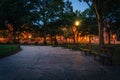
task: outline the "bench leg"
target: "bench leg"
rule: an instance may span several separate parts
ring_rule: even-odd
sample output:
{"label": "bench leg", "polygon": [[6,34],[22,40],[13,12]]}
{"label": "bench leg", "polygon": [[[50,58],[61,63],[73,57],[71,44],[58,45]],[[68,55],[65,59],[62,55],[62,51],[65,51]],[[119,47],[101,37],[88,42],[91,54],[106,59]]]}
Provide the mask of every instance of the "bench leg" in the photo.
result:
{"label": "bench leg", "polygon": [[97,55],[94,54],[93,56],[95,61],[96,59],[97,61]]}
{"label": "bench leg", "polygon": [[111,58],[105,57],[100,57],[102,64],[105,65],[105,64],[112,65],[112,58],[110,57]]}

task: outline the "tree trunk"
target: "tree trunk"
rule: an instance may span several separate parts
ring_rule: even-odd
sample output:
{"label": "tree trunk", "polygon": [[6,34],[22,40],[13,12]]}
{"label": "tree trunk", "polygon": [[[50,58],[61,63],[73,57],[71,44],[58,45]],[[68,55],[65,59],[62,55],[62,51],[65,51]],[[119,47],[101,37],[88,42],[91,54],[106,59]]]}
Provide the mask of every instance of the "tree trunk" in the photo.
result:
{"label": "tree trunk", "polygon": [[46,45],[47,45],[46,37],[44,33],[44,40],[43,44]]}
{"label": "tree trunk", "polygon": [[54,40],[54,44],[57,45],[58,45],[58,43],[55,35]]}
{"label": "tree trunk", "polygon": [[104,45],[104,38],[103,33],[104,31],[103,30],[104,26],[103,21],[103,16],[101,8],[103,6],[100,4],[104,4],[99,0],[95,1],[97,0],[92,0],[92,1],[94,8],[90,5],[89,0],[85,0],[89,7],[91,8],[95,15],[97,19],[98,24],[99,38],[99,43],[100,47],[102,45]]}
{"label": "tree trunk", "polygon": [[95,4],[94,2],[95,12],[97,19],[98,25],[99,37],[99,45],[101,45],[99,46],[104,45],[104,39],[103,32],[104,34],[103,27],[104,29],[103,18],[102,13],[99,6],[97,4],[96,6],[96,2]]}
{"label": "tree trunk", "polygon": [[43,44],[46,45],[47,45],[46,35],[45,26],[44,28],[44,35],[43,33],[44,37],[44,41]]}
{"label": "tree trunk", "polygon": [[74,45],[76,43],[75,34],[74,32]]}
{"label": "tree trunk", "polygon": [[98,25],[99,37],[99,43],[100,47],[102,45],[104,45],[104,39],[103,32],[104,34],[103,27],[104,26],[102,21],[100,20],[98,20]]}
{"label": "tree trunk", "polygon": [[79,32],[77,32],[77,45],[79,42]]}
{"label": "tree trunk", "polygon": [[52,35],[50,36],[51,40],[51,44],[53,44],[53,40]]}
{"label": "tree trunk", "polygon": [[111,44],[110,40],[110,36],[111,36],[109,31],[108,33],[108,44]]}
{"label": "tree trunk", "polygon": [[91,36],[89,36],[89,44],[91,44]]}
{"label": "tree trunk", "polygon": [[15,45],[16,41],[16,28],[14,24],[13,26],[13,42]]}

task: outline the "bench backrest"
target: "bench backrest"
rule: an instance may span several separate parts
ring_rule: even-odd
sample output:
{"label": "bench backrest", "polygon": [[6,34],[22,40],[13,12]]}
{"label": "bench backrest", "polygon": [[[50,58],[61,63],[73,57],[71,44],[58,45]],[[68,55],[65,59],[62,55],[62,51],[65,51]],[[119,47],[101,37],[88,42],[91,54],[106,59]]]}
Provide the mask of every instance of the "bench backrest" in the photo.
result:
{"label": "bench backrest", "polygon": [[84,47],[87,49],[91,49],[91,45],[89,44],[88,44]]}
{"label": "bench backrest", "polygon": [[114,50],[114,48],[113,47],[103,46],[100,48],[100,53],[108,55],[113,56]]}

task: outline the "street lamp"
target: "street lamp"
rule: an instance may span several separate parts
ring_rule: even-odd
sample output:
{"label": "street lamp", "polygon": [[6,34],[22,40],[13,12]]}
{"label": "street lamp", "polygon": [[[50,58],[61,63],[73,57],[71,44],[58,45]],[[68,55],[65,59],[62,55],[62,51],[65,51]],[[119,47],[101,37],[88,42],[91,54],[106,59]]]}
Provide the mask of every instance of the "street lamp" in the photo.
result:
{"label": "street lamp", "polygon": [[112,35],[114,43],[115,45],[115,35]]}
{"label": "street lamp", "polygon": [[76,20],[78,21],[75,21],[75,26],[79,26],[80,25],[80,21]]}
{"label": "street lamp", "polygon": [[76,32],[77,28],[80,24],[80,21],[76,20],[74,24],[76,25],[73,27],[73,32]]}
{"label": "street lamp", "polygon": [[[74,24],[76,26],[73,27],[74,37],[74,43],[76,43],[77,42],[78,44],[78,35],[77,37],[78,31],[77,31],[79,24],[80,26],[80,21],[78,20],[76,20]],[[77,40],[76,41],[76,39],[77,39]]]}
{"label": "street lamp", "polygon": [[32,35],[30,33],[28,36],[29,39],[29,43],[31,43],[31,41]]}
{"label": "street lamp", "polygon": [[27,36],[29,37],[30,40],[32,37],[32,35]]}

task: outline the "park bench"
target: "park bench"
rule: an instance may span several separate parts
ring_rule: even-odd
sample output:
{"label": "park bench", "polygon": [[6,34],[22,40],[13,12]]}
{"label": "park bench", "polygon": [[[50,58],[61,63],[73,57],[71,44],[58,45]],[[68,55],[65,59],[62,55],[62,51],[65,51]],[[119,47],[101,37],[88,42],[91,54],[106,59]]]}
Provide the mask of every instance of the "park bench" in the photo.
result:
{"label": "park bench", "polygon": [[100,52],[98,53],[94,53],[93,51],[94,58],[95,60],[98,56],[99,58],[99,59],[102,63],[103,64],[108,63],[112,64],[113,57],[114,49],[113,47],[102,46],[100,49]]}
{"label": "park bench", "polygon": [[81,48],[81,50],[80,48],[81,52],[85,54],[86,55],[87,55],[91,54],[91,50],[86,48]]}
{"label": "park bench", "polygon": [[85,47],[86,48],[80,48],[80,51],[86,55],[90,55],[92,51],[91,52],[91,47],[88,43]]}

